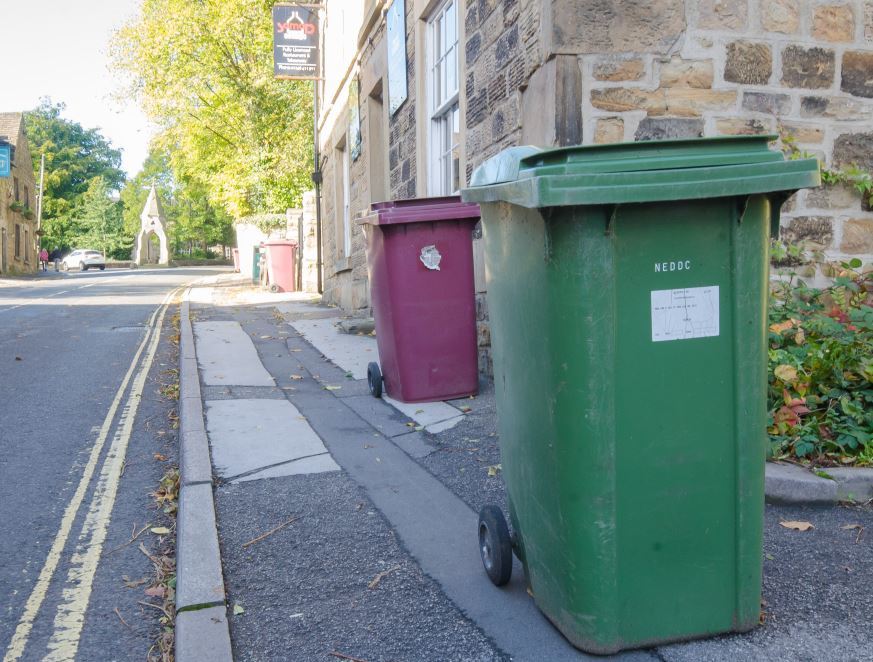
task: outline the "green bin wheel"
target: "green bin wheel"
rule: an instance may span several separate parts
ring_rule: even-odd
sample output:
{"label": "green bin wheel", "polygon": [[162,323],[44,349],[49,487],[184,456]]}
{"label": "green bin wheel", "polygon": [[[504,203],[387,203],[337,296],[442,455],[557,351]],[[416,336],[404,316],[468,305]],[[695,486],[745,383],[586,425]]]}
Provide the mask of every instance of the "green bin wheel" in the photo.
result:
{"label": "green bin wheel", "polygon": [[376,398],[381,398],[383,387],[383,377],[380,369],[378,363],[374,362],[369,362],[367,370],[367,376],[369,391]]}
{"label": "green bin wheel", "polygon": [[511,538],[505,518],[500,508],[495,505],[486,505],[480,510],[478,530],[480,553],[485,570],[493,584],[497,586],[502,586],[508,583],[511,577],[513,559]]}

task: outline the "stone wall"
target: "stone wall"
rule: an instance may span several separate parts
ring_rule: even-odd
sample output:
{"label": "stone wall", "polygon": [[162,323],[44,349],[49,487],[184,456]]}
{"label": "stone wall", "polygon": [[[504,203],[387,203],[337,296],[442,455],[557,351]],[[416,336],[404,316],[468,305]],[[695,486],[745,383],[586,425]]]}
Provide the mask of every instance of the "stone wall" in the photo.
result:
{"label": "stone wall", "polygon": [[[871,31],[871,1],[813,2],[806,0],[701,0],[687,5],[685,34],[663,53],[634,51],[580,56],[580,64],[588,93],[582,101],[586,143],[675,137],[771,133],[785,135],[796,150],[817,156],[828,168],[842,168],[854,164],[873,170],[873,133],[869,132],[873,115],[873,35]],[[859,255],[868,261],[873,253],[873,214],[863,208],[860,195],[841,186],[801,192],[785,205],[781,237],[788,241],[804,240],[831,261]],[[660,0],[666,11],[675,7],[673,0]]]}

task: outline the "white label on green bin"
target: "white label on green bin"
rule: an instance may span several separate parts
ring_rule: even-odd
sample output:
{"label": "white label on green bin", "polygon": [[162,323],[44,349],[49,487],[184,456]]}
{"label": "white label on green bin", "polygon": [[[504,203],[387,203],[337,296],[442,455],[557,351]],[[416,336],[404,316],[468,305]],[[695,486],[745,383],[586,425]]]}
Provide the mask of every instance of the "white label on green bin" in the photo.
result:
{"label": "white label on green bin", "polygon": [[653,342],[709,337],[719,335],[719,286],[715,286],[651,291],[652,337]]}

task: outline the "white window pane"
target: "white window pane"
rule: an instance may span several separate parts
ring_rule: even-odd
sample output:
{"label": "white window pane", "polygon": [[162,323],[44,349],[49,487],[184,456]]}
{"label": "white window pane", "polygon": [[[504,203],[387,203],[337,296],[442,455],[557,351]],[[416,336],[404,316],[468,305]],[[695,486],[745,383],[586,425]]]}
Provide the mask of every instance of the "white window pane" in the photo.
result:
{"label": "white window pane", "polygon": [[445,61],[445,69],[447,74],[445,99],[452,95],[457,91],[457,48],[453,46],[450,50]]}
{"label": "white window pane", "polygon": [[445,35],[446,33],[445,48],[447,49],[453,45],[457,40],[457,24],[456,9],[454,1],[448,4],[445,13]]}

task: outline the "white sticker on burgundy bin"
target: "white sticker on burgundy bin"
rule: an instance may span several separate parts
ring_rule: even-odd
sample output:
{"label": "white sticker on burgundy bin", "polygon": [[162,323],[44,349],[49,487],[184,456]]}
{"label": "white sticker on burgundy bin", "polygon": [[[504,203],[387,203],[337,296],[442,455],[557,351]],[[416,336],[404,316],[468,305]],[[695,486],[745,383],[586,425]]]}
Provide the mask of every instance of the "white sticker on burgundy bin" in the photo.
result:
{"label": "white sticker on burgundy bin", "polygon": [[429,245],[421,248],[420,260],[428,270],[440,270],[439,266],[441,259],[441,255],[435,245]]}

